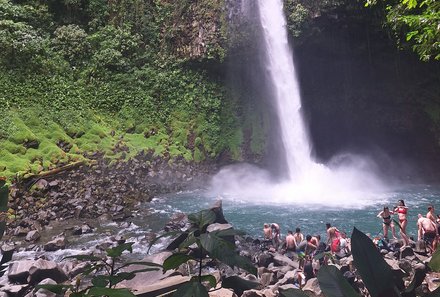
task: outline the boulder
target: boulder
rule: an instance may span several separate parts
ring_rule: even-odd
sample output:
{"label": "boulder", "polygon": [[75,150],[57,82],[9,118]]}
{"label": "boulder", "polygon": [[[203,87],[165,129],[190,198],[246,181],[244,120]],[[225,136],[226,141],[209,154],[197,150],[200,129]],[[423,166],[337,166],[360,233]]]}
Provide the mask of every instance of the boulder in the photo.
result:
{"label": "boulder", "polygon": [[66,246],[67,241],[64,236],[60,236],[51,241],[47,242],[43,247],[45,251],[54,251],[62,249],[64,249]]}
{"label": "boulder", "polygon": [[303,291],[309,291],[316,295],[317,296],[322,296],[322,292],[319,286],[319,283],[317,278],[311,278],[313,279],[309,279],[303,288]]}
{"label": "boulder", "polygon": [[297,272],[296,270],[294,271],[290,271],[286,272],[286,273],[282,279],[277,282],[277,286],[282,286],[286,284],[293,284],[297,278]]}
{"label": "boulder", "polygon": [[261,253],[258,257],[258,266],[261,267],[268,267],[271,262],[272,264],[274,256],[272,254],[265,252],[263,253]]}
{"label": "boulder", "polygon": [[32,266],[34,262],[33,260],[24,260],[20,261],[14,262],[9,265],[8,272],[8,278],[10,282],[14,283],[18,283],[22,284],[27,283],[27,280],[29,275],[29,271]]}
{"label": "boulder", "polygon": [[39,232],[36,230],[31,230],[33,231],[29,231],[26,236],[25,240],[31,242],[37,241],[41,236]]}
{"label": "boulder", "polygon": [[294,268],[298,268],[300,263],[292,261],[291,259],[286,256],[282,255],[278,253],[275,253],[273,260],[274,264],[278,266],[290,266]]}
{"label": "boulder", "polygon": [[[35,292],[34,297],[56,297],[56,294],[45,289],[40,289]],[[57,284],[55,281],[49,278],[46,278],[39,283],[39,285],[45,285],[49,284],[53,285]]]}
{"label": "boulder", "polygon": [[240,296],[243,297],[265,297],[264,293],[262,291],[251,289],[253,290],[248,290],[244,291],[242,295]]}
{"label": "boulder", "polygon": [[228,223],[224,224],[216,223],[212,223],[214,224],[210,224],[207,228],[207,232],[221,231],[231,229],[234,227],[232,225]]}
{"label": "boulder", "polygon": [[209,296],[211,297],[237,297],[237,295],[231,290],[223,288],[220,289],[209,293]]}
{"label": "boulder", "polygon": [[54,262],[41,259],[39,259],[33,263],[29,270],[29,275],[28,280],[30,284],[35,284],[47,278],[51,279],[58,283],[65,282],[68,278],[64,271]]}
{"label": "boulder", "polygon": [[411,256],[414,256],[414,252],[412,248],[408,246],[405,246],[400,249],[400,257],[403,258]]}
{"label": "boulder", "polygon": [[5,286],[1,289],[6,293],[8,297],[21,297],[25,295],[25,293],[29,287],[29,285],[12,285],[10,284]]}
{"label": "boulder", "polygon": [[264,273],[261,275],[260,282],[263,287],[267,287],[267,286],[275,284],[277,281],[277,279],[274,273],[268,272],[270,273]]}

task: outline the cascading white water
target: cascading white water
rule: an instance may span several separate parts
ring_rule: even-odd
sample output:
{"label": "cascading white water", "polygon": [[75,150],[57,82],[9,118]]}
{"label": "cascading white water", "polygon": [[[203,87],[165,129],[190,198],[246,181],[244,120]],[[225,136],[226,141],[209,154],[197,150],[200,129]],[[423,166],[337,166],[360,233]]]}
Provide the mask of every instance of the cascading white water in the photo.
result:
{"label": "cascading white water", "polygon": [[272,98],[276,103],[286,161],[288,166],[289,179],[281,182],[274,182],[269,172],[248,164],[242,164],[225,167],[213,178],[211,189],[213,195],[221,195],[226,198],[238,199],[256,203],[285,203],[311,206],[315,205],[342,208],[358,208],[380,202],[383,197],[380,193],[386,191],[382,180],[378,179],[374,173],[377,169],[375,163],[365,157],[349,154],[343,154],[335,157],[327,166],[315,162],[311,156],[311,146],[301,111],[301,102],[299,85],[297,79],[291,51],[288,41],[286,23],[283,11],[283,0],[257,0],[259,11],[259,18],[264,40],[263,47],[266,59],[262,61],[268,72],[270,81]]}
{"label": "cascading white water", "polygon": [[311,153],[311,147],[301,111],[301,103],[300,90],[296,74],[292,56],[292,52],[288,42],[287,34],[286,21],[284,16],[282,0],[258,0],[260,19],[261,25],[263,29],[264,45],[266,56],[266,65],[270,76],[273,89],[272,93],[277,105],[277,110],[280,123],[282,141],[284,145],[289,174],[291,179],[299,176],[303,176],[314,165],[310,155]]}

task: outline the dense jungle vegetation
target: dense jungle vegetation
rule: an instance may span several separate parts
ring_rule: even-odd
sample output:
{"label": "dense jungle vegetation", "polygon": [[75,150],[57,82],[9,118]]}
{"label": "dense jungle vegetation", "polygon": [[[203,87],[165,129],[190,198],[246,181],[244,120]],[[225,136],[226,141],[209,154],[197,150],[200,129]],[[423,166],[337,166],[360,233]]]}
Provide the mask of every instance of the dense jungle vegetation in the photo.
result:
{"label": "dense jungle vegetation", "polygon": [[[231,9],[237,1],[209,0],[190,1],[146,0],[0,0],[0,175],[11,178],[48,170],[67,163],[86,160],[103,155],[110,160],[127,159],[144,150],[153,150],[155,154],[168,158],[184,158],[189,161],[247,159],[250,155],[255,161],[265,154],[268,130],[266,115],[253,104],[245,90],[230,89],[226,77],[228,61],[237,49],[242,50],[249,36],[237,34],[238,29],[253,24],[231,23]],[[439,3],[432,0],[418,2],[414,0],[365,2],[361,1],[329,0],[325,1],[285,0],[285,4],[291,34],[304,43],[320,31],[318,19],[323,15],[330,17],[341,10],[346,13],[363,10],[366,22],[381,28],[383,20],[400,41],[399,46],[404,47],[409,43],[424,61],[439,59]],[[432,118],[440,123],[435,112]]]}

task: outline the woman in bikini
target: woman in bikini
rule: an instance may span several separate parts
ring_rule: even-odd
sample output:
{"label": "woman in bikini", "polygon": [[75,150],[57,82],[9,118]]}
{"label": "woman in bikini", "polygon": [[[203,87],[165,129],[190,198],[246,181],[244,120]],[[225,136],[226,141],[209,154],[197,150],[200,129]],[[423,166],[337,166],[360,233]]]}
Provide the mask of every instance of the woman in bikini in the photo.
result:
{"label": "woman in bikini", "polygon": [[377,217],[382,219],[383,221],[383,232],[384,238],[388,238],[388,229],[391,228],[393,238],[396,239],[395,228],[394,224],[391,218],[391,215],[395,213],[389,210],[389,207],[385,206],[383,209],[377,216]]}
{"label": "woman in bikini", "polygon": [[407,220],[407,216],[408,208],[405,204],[403,200],[398,200],[398,206],[395,207],[394,212],[398,214],[399,223],[400,227],[400,233],[402,237],[406,244],[407,245],[409,244],[409,240],[406,234],[406,227],[408,222]]}

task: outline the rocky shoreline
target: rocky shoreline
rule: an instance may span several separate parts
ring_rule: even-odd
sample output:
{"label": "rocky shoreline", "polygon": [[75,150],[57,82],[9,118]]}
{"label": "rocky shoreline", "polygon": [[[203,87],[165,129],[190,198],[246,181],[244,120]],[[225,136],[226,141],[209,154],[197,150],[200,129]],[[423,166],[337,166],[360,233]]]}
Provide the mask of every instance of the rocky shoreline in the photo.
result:
{"label": "rocky shoreline", "polygon": [[200,163],[188,162],[183,159],[168,159],[155,156],[151,153],[142,154],[128,161],[112,164],[97,156],[93,165],[86,165],[45,178],[37,178],[12,185],[10,191],[9,214],[12,218],[8,223],[7,235],[25,236],[28,232],[41,229],[52,221],[75,219],[95,219],[101,216],[106,216],[113,221],[122,221],[130,217],[132,211],[139,202],[148,202],[156,195],[164,193],[176,192],[182,190],[206,185],[210,176],[216,171],[217,167],[212,163]]}
{"label": "rocky shoreline", "polygon": [[[310,297],[324,297],[317,278],[306,269],[300,269],[298,256],[294,254],[285,254],[280,251],[265,248],[259,239],[246,236],[235,236],[235,244],[240,255],[251,260],[257,269],[257,275],[253,275],[238,268],[232,268],[220,262],[207,258],[204,261],[203,273],[213,274],[217,281],[217,290],[210,292],[209,297],[273,297],[280,296],[280,291],[293,288],[300,289]],[[0,296],[53,297],[58,296],[44,290],[32,291],[36,284],[53,284],[58,283],[75,284],[77,276],[84,272],[88,261],[80,261],[73,259],[65,259],[61,261],[48,260],[43,253],[40,257],[12,262],[9,266],[7,275],[0,278]],[[391,240],[388,248],[379,250],[396,279],[401,281],[403,286],[408,285],[420,271],[427,272],[422,284],[419,288],[417,294],[423,294],[434,291],[439,285],[438,281],[440,274],[431,271],[427,264],[430,260],[430,256],[426,254],[423,244],[412,242],[412,246],[404,246],[400,240]],[[190,279],[198,270],[198,261],[190,261],[176,269],[168,270],[165,274],[161,271],[151,271],[137,273],[135,278],[121,283],[122,287],[130,288],[137,296],[165,296]],[[353,263],[353,255],[340,259],[328,258],[326,264],[337,267],[346,279],[361,296],[369,296],[368,292]],[[180,213],[175,213],[164,227],[163,232],[186,229],[189,225],[187,216]],[[84,254],[103,255],[105,249],[125,242],[124,238],[113,236],[91,249],[83,251]],[[254,288],[238,287],[231,289],[221,288],[222,281],[232,276],[253,284]],[[161,264],[173,252],[164,250],[155,254],[147,256],[142,260]],[[65,248],[68,244],[59,237],[50,243],[44,243],[45,251]],[[223,218],[221,221],[208,226],[208,233],[232,228]],[[93,231],[86,225],[76,227],[77,232],[85,234]],[[315,261],[311,266],[314,270],[318,270],[320,265]],[[163,233],[150,235],[153,238]],[[3,252],[7,250],[7,246],[3,246]],[[219,213],[222,218],[222,208]]]}

